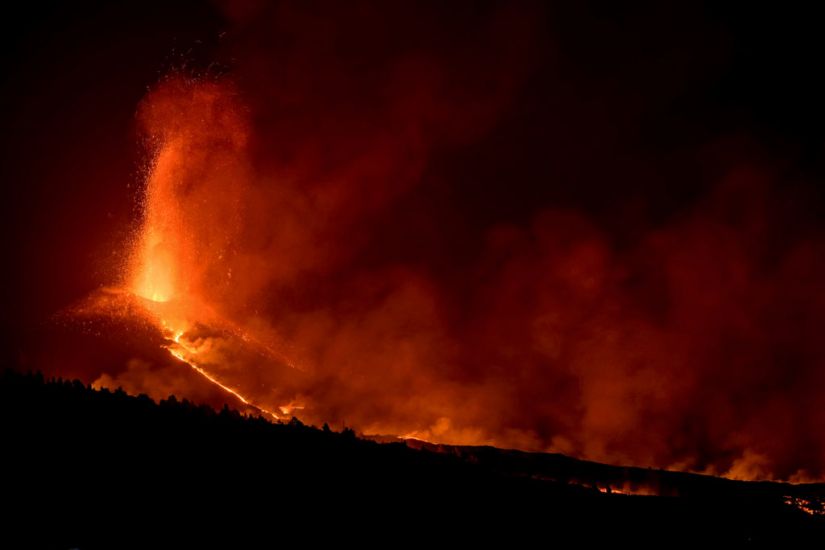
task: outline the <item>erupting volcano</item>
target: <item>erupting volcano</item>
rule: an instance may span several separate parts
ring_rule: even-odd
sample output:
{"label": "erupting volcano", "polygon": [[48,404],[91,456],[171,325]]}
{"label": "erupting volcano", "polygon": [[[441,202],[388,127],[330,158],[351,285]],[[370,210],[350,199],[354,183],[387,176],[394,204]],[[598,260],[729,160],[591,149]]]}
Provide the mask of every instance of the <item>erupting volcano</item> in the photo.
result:
{"label": "erupting volcano", "polygon": [[[53,109],[73,125],[50,150],[46,138],[22,143],[40,154],[18,170],[39,177],[27,215],[8,214],[30,237],[13,264],[38,275],[6,286],[32,295],[10,299],[9,326],[19,326],[36,297],[43,313],[14,351],[24,366],[159,400],[173,395],[219,408],[225,403],[251,416],[351,429],[376,439],[399,437],[435,445],[488,445],[631,466],[671,469],[748,480],[819,481],[825,479],[825,349],[825,227],[822,222],[822,117],[819,94],[805,112],[787,112],[796,95],[776,107],[745,44],[755,39],[731,22],[703,13],[651,19],[586,13],[527,2],[461,4],[329,4],[230,2],[210,9],[220,28],[194,29],[195,42],[159,72],[158,62],[115,87],[98,66],[84,74],[88,110]],[[13,134],[28,136],[31,118],[57,115],[41,107],[59,100],[22,107]],[[142,43],[118,55],[141,60],[155,52]],[[120,118],[107,115],[105,95],[117,96]],[[137,178],[127,172],[131,154],[140,157]],[[48,330],[43,318],[63,310]],[[776,82],[790,78],[782,62]],[[685,30],[684,20],[705,31]]]}
{"label": "erupting volcano", "polygon": [[[217,85],[170,80],[157,95],[170,94],[174,98],[154,97],[146,107],[147,135],[153,149],[143,197],[143,223],[137,234],[124,277],[126,292],[140,299],[147,315],[166,340],[164,347],[177,359],[245,405],[278,419],[279,415],[244,395],[235,382],[220,381],[245,376],[231,363],[239,354],[256,355],[271,371],[282,365],[293,366],[282,356],[221,316],[208,304],[209,293],[204,290],[207,284],[222,285],[231,293],[231,267],[224,265],[223,260],[233,249],[232,222],[239,216],[236,189],[243,183],[223,179],[219,185],[232,186],[223,194],[205,196],[186,188],[203,173],[190,173],[193,162],[205,165],[211,173],[209,177],[222,177],[212,169],[237,165],[246,130],[227,92]],[[225,269],[227,275],[210,278],[214,271]],[[293,407],[280,405],[279,410],[289,413]],[[232,349],[233,355],[221,354],[224,348]],[[198,155],[206,155],[207,159],[192,161]],[[209,230],[209,224],[218,224],[215,231]],[[180,111],[166,112],[180,106]]]}

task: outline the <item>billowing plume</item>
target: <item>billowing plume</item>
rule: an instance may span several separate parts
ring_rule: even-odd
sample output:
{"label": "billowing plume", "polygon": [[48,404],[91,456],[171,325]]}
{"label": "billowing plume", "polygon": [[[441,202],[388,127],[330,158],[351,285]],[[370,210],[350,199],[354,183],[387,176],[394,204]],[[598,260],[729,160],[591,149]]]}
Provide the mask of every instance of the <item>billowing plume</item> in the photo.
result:
{"label": "billowing plume", "polygon": [[[398,435],[448,443],[485,444],[567,453],[598,460],[705,471],[747,478],[821,479],[825,465],[825,413],[819,405],[825,391],[825,357],[819,332],[825,324],[825,241],[805,220],[799,192],[780,188],[777,176],[750,163],[732,162],[685,207],[658,218],[618,203],[627,231],[573,201],[546,201],[520,208],[527,215],[516,217],[475,200],[490,186],[519,189],[526,172],[518,166],[494,182],[462,167],[475,161],[462,155],[500,130],[529,93],[539,33],[530,10],[468,7],[461,27],[436,10],[362,9],[348,5],[318,11],[293,5],[273,7],[250,4],[231,6],[236,29],[227,46],[237,58],[231,74],[220,78],[171,75],[152,89],[138,109],[150,153],[142,222],[123,280],[131,292],[149,302],[168,349],[262,409],[316,423],[347,424],[365,433]],[[132,384],[145,365],[135,360],[124,374],[107,374],[101,385]],[[533,185],[553,187],[552,170],[542,170]]]}

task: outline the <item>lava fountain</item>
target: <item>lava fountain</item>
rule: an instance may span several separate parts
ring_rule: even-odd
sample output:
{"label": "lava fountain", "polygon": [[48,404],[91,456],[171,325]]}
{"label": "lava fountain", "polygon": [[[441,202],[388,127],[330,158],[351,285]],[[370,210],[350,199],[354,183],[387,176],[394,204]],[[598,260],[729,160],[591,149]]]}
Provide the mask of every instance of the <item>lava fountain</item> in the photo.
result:
{"label": "lava fountain", "polygon": [[[208,268],[222,263],[214,261],[231,253],[232,242],[231,227],[225,220],[239,217],[238,204],[231,191],[243,182],[229,181],[225,196],[200,196],[192,182],[197,177],[221,178],[226,175],[221,168],[237,175],[242,157],[238,152],[245,140],[244,122],[225,90],[217,84],[200,83],[196,86],[170,79],[143,107],[142,116],[146,126],[148,144],[153,153],[142,199],[143,217],[124,276],[125,292],[139,299],[148,318],[165,338],[164,346],[172,356],[247,406],[277,419],[281,416],[240,388],[229,356],[251,355],[272,370],[272,364],[294,366],[271,346],[221,315],[209,303],[210,291],[227,291],[231,286],[231,270],[219,276]],[[193,164],[215,168],[210,174],[199,174],[190,170]],[[283,414],[290,413],[297,405],[292,404],[278,406]],[[193,156],[201,162],[192,163]]]}

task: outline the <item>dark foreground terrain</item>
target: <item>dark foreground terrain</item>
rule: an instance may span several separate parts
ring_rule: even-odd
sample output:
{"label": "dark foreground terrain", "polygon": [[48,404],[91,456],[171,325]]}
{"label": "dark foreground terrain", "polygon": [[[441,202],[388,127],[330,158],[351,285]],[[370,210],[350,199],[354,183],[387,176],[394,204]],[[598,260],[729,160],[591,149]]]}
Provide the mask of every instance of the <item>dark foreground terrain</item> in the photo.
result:
{"label": "dark foreground terrain", "polygon": [[[321,542],[375,546],[475,545],[501,541],[506,548],[525,542],[544,547],[624,543],[667,548],[689,544],[765,547],[801,544],[814,548],[825,539],[825,518],[790,504],[788,499],[802,499],[816,509],[824,492],[822,486],[735,482],[700,476],[605,466],[554,455],[541,455],[491,449],[381,443],[357,438],[350,429],[339,433],[305,426],[296,421],[282,425],[172,399],[157,404],[145,396],[131,397],[122,392],[96,391],[77,381],[44,380],[42,376],[7,371],[0,374],[0,419],[3,461],[0,547],[113,548],[138,546],[147,548],[216,546],[224,548],[317,546]],[[671,496],[631,496],[617,493],[618,488],[659,492]]]}

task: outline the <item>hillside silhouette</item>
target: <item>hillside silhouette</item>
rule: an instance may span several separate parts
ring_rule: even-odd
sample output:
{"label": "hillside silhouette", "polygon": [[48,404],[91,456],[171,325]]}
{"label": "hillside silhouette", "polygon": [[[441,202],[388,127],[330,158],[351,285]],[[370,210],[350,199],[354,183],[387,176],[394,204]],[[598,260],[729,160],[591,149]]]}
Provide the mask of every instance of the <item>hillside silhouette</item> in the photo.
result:
{"label": "hillside silhouette", "polygon": [[145,396],[131,396],[122,391],[95,390],[79,381],[44,379],[43,375],[4,370],[0,376],[0,418],[3,446],[4,547],[109,548],[145,545],[156,548],[175,540],[193,543],[224,535],[268,542],[302,541],[353,541],[368,544],[397,541],[455,540],[470,544],[504,536],[510,542],[521,540],[600,542],[620,540],[666,545],[713,542],[752,547],[824,540],[824,519],[787,504],[788,492],[817,493],[821,486],[734,482],[678,473],[682,496],[633,496],[598,491],[614,482],[617,470],[556,455],[533,455],[489,448],[466,448],[378,442],[357,437],[351,429],[336,431],[306,426],[296,419],[280,424],[245,416],[225,406],[221,411],[172,397],[157,403]]}

